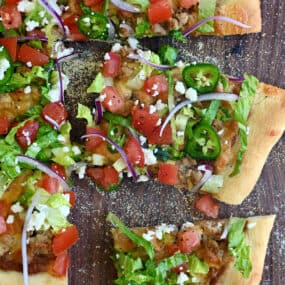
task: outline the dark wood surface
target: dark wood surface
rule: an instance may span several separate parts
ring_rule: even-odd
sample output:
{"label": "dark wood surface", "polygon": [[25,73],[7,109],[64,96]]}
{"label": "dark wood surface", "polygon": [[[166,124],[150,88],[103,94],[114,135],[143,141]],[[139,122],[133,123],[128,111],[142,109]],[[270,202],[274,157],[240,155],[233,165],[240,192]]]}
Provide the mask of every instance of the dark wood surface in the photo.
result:
{"label": "dark wood surface", "polygon": [[[69,285],[103,285],[112,284],[115,274],[110,257],[112,253],[112,241],[109,233],[110,227],[105,221],[107,212],[112,211],[119,215],[127,225],[132,226],[154,225],[162,222],[179,224],[187,221],[205,218],[193,209],[194,196],[186,192],[179,192],[174,188],[161,185],[155,182],[133,184],[131,180],[125,181],[118,191],[108,194],[97,191],[93,183],[85,179],[80,181],[74,176],[74,189],[77,195],[77,203],[72,215],[72,220],[77,224],[80,231],[80,241],[72,250],[72,264],[69,274]],[[217,63],[224,72],[235,76],[239,76],[246,72],[254,74],[264,82],[285,88],[285,0],[262,0],[263,20],[263,32],[259,34],[221,38],[209,37],[189,38],[188,44],[176,43],[164,38],[144,40],[142,44],[155,50],[163,43],[171,43],[180,48],[180,56],[190,61],[208,61]],[[285,285],[285,239],[284,235],[285,223],[285,195],[284,186],[285,178],[284,174],[285,164],[285,136],[280,140],[271,153],[263,170],[262,175],[254,190],[241,206],[233,207],[221,204],[221,217],[227,217],[231,215],[246,216],[269,214],[277,214],[277,219],[274,227],[266,257],[262,285]],[[79,58],[64,64],[64,69],[71,79],[71,83],[68,90],[67,99],[71,115],[74,119],[77,102],[85,103],[91,106],[94,98],[86,94],[86,89],[96,73],[97,62],[111,46],[105,43],[75,44],[75,48],[80,54]],[[84,130],[84,123],[71,119],[75,129],[73,135],[78,138]]]}

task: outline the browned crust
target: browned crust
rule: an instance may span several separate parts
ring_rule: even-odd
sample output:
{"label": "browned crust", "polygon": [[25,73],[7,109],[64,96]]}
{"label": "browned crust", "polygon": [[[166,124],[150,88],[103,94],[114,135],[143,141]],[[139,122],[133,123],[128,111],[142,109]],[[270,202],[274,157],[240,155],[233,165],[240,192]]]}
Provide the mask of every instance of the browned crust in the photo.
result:
{"label": "browned crust", "polygon": [[[67,277],[63,278],[55,277],[47,273],[37,273],[39,274],[34,274],[29,276],[29,285],[67,285],[68,283],[68,279]],[[0,285],[23,285],[23,280],[22,273],[17,272],[13,271],[0,271]]]}
{"label": "browned crust", "polygon": [[216,15],[229,17],[237,20],[250,26],[250,29],[245,29],[237,26],[233,24],[222,21],[215,21],[215,32],[212,34],[219,35],[232,35],[241,34],[254,33],[261,32],[262,26],[261,9],[260,4],[260,0],[219,0],[217,6]]}
{"label": "browned crust", "polygon": [[272,228],[274,223],[275,218],[274,214],[270,216],[264,216],[252,217],[247,219],[249,223],[256,223],[255,227],[247,230],[246,237],[246,241],[251,247],[251,251],[252,271],[248,279],[244,279],[240,273],[234,267],[234,261],[230,262],[223,273],[215,285],[223,285],[227,284],[236,285],[257,285],[260,283],[262,276],[266,251]]}
{"label": "browned crust", "polygon": [[246,153],[245,153],[240,173],[233,177],[228,177],[232,170],[231,166],[228,167],[221,173],[224,177],[224,185],[220,193],[215,196],[218,199],[229,204],[240,204],[250,193],[253,189],[261,173],[263,167],[270,152],[273,147],[281,137],[285,128],[285,90],[283,90],[273,86],[261,83],[257,92],[248,121],[249,132],[248,139],[248,148]]}

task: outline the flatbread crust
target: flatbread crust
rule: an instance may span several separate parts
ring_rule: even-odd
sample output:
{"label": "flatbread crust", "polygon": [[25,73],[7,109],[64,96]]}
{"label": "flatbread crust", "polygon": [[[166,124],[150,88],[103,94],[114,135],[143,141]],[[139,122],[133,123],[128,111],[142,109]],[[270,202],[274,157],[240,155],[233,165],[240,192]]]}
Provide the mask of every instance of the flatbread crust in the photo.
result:
{"label": "flatbread crust", "polygon": [[244,34],[261,32],[262,27],[262,23],[261,10],[260,0],[218,0],[217,2],[216,15],[229,17],[237,20],[243,23],[247,24],[252,27],[249,29],[245,29],[237,26],[233,24],[222,21],[215,21],[215,30],[214,35],[229,35]]}
{"label": "flatbread crust", "polygon": [[234,261],[230,262],[225,270],[222,274],[217,281],[216,285],[223,285],[227,284],[236,285],[258,285],[262,278],[262,276],[266,251],[270,235],[275,219],[275,215],[271,215],[269,216],[259,216],[255,217],[247,218],[247,221],[252,224],[256,223],[254,228],[247,230],[246,235],[246,241],[251,247],[251,251],[252,271],[248,279],[244,279],[241,274],[241,273],[234,269]]}
{"label": "flatbread crust", "polygon": [[[37,274],[29,275],[29,285],[68,285],[68,278],[62,278],[51,276],[50,274],[46,273],[39,273]],[[0,271],[0,285],[23,285],[23,280],[22,273],[14,271]]]}
{"label": "flatbread crust", "polygon": [[240,173],[233,177],[228,177],[232,170],[232,166],[227,167],[224,171],[220,173],[224,176],[224,185],[220,193],[214,196],[219,200],[229,204],[240,204],[252,191],[261,173],[262,169],[271,150],[281,137],[285,129],[285,90],[283,90],[273,86],[260,83],[251,111],[248,121],[249,132],[248,139],[248,147],[243,160]]}

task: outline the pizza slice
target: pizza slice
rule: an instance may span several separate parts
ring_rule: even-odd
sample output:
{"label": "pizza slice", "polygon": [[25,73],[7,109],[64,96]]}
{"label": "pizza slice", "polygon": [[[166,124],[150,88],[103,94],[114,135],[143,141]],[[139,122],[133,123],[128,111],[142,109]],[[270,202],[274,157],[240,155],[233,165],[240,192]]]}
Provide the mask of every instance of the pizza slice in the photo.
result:
{"label": "pizza slice", "polygon": [[119,276],[114,283],[119,284],[197,284],[244,284],[257,285],[261,281],[267,246],[275,216],[262,216],[246,218],[233,217],[221,220],[199,221],[193,223],[187,222],[179,229],[174,225],[162,224],[158,226],[128,229],[114,214],[109,213],[107,219],[116,228],[112,230],[114,242],[114,251],[113,260]]}
{"label": "pizza slice", "polygon": [[57,59],[52,59],[49,55],[51,50],[46,42],[38,39],[29,40],[16,37],[0,38],[0,190],[0,285],[23,284],[67,284],[67,271],[69,264],[68,248],[72,246],[78,239],[78,229],[68,221],[68,215],[75,202],[75,196],[69,186],[68,170],[80,157],[80,147],[71,143],[69,134],[71,126],[67,118],[67,112],[63,103],[63,93],[69,80],[61,71],[58,65],[63,56],[57,55]]}
{"label": "pizza slice", "polygon": [[[78,104],[78,118],[84,118],[87,122],[86,134],[84,135],[86,152],[83,158],[88,166],[87,175],[93,179],[100,188],[110,191],[117,187],[125,173],[140,182],[155,179],[162,183],[188,190],[211,194],[223,202],[234,204],[240,204],[253,189],[268,155],[271,149],[284,132],[285,118],[283,114],[285,95],[283,90],[259,82],[254,76],[246,74],[240,78],[235,78],[222,74],[218,66],[208,63],[189,63],[176,60],[177,50],[169,46],[162,46],[157,54],[149,50],[144,51],[135,46],[130,47],[114,44],[111,51],[105,55],[100,71],[86,92],[95,95],[95,119],[88,107]],[[210,202],[208,194],[202,201]]]}

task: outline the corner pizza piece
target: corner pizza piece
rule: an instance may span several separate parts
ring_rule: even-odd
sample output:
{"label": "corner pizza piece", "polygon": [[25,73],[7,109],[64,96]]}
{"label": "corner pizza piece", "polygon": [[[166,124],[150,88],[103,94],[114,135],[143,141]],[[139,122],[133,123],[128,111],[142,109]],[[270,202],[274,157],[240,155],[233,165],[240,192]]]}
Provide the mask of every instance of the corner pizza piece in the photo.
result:
{"label": "corner pizza piece", "polygon": [[[285,118],[283,114],[285,99],[283,90],[259,82],[254,76],[246,74],[242,77],[237,78],[222,74],[218,66],[210,63],[190,63],[177,61],[177,50],[169,46],[162,46],[157,53],[141,50],[137,45],[130,47],[115,43],[110,52],[105,54],[100,71],[86,92],[96,95],[95,110],[95,118],[89,108],[79,104],[77,117],[87,120],[86,134],[82,137],[85,141],[85,154],[81,157],[87,164],[87,175],[93,179],[100,188],[106,191],[112,191],[119,185],[124,174],[131,176],[138,182],[156,178],[161,183],[196,192],[208,193],[225,202],[235,204],[241,203],[253,189],[271,149],[283,134],[285,126]],[[204,204],[200,201],[197,208],[202,209],[206,204],[214,206],[210,214],[211,218],[217,216],[216,207],[207,194]],[[79,174],[84,177],[85,165]]]}
{"label": "corner pizza piece", "polygon": [[78,240],[78,232],[75,226],[70,223],[67,218],[75,202],[75,195],[67,184],[70,168],[79,158],[81,152],[79,146],[70,143],[70,134],[71,126],[67,119],[68,115],[63,102],[63,95],[68,83],[68,79],[61,71],[59,65],[61,55],[55,60],[50,57],[50,49],[46,41],[14,37],[0,39],[0,138],[0,285],[25,284],[46,284],[67,284],[67,270],[70,262],[67,250]]}
{"label": "corner pizza piece", "polygon": [[115,280],[115,284],[166,284],[176,284],[180,285],[187,284],[230,284],[258,285],[261,281],[266,251],[275,216],[264,216],[245,218],[238,218],[234,217],[222,220],[200,221],[193,223],[187,222],[179,229],[174,225],[163,224],[159,226],[128,229],[114,214],[109,213],[107,219],[116,229],[112,230],[114,242],[114,253],[113,260],[118,273],[118,279]]}

